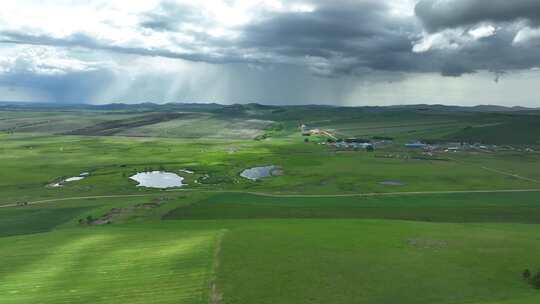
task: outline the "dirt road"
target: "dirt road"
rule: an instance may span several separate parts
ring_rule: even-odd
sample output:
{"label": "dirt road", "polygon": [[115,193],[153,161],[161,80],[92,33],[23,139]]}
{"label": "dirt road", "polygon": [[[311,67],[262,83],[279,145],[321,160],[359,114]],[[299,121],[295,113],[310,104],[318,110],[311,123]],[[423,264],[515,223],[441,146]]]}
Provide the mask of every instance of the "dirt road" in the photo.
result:
{"label": "dirt road", "polygon": [[[422,195],[445,194],[456,194],[509,193],[540,192],[540,189],[516,189],[494,190],[473,190],[439,191],[422,191],[410,192],[362,193],[340,194],[322,194],[318,195],[302,194],[285,194],[256,192],[234,191],[196,190],[187,190],[183,189],[181,190],[170,190],[166,193],[182,192],[205,193],[244,193],[266,197],[285,198],[318,198],[361,197],[392,196]],[[64,201],[95,199],[118,198],[143,197],[164,196],[163,192],[159,193],[143,194],[119,195],[91,196],[68,197],[33,201],[27,203],[27,205],[34,205],[41,204]],[[0,203],[0,208],[18,207],[16,203]]]}

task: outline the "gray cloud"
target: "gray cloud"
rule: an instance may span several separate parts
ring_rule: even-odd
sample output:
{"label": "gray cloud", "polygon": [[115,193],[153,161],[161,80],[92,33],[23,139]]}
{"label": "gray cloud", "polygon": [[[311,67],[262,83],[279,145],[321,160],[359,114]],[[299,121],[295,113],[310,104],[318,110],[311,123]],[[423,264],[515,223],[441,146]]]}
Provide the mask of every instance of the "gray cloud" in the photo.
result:
{"label": "gray cloud", "polygon": [[389,70],[402,71],[408,69],[408,61],[411,55],[412,43],[408,37],[415,33],[416,28],[411,19],[392,18],[387,14],[388,7],[379,1],[365,1],[357,3],[326,3],[319,6],[317,10],[311,13],[298,14],[293,12],[276,14],[258,22],[249,25],[244,28],[240,44],[244,48],[270,52],[277,56],[292,58],[316,57],[329,61],[330,65],[337,73],[353,73],[356,68],[367,68],[377,70]]}
{"label": "gray cloud", "polygon": [[140,24],[142,27],[157,31],[177,31],[180,24],[188,22],[200,23],[205,21],[204,17],[199,12],[189,5],[176,3],[173,1],[162,1],[156,9],[143,15]]}
{"label": "gray cloud", "polygon": [[105,88],[115,77],[115,72],[110,64],[103,62],[88,62],[71,59],[64,53],[48,48],[40,47],[36,49],[22,49],[8,60],[0,60],[0,87],[20,88],[32,91],[45,92],[47,99],[57,102],[80,102],[82,98],[89,101],[101,90]]}
{"label": "gray cloud", "polygon": [[[540,2],[535,0],[517,0],[513,1],[497,0],[421,0],[416,4],[415,13],[429,34],[423,35],[438,35],[439,41],[430,49],[426,52],[426,56],[432,56],[442,63],[440,67],[442,75],[455,77],[483,70],[494,72],[496,81],[504,71],[521,70],[529,69],[540,65],[540,54],[537,49],[538,43],[531,33],[535,33],[534,27],[540,25]],[[476,38],[472,37],[471,30],[487,24],[492,27],[493,32],[484,37]]]}
{"label": "gray cloud", "polygon": [[540,23],[540,1],[536,0],[436,0],[422,0],[417,3],[415,10],[416,14],[430,32],[448,28],[473,25],[482,22],[509,22],[525,20],[537,25]]}
{"label": "gray cloud", "polygon": [[157,48],[149,48],[133,46],[124,46],[105,41],[101,41],[93,37],[83,33],[78,33],[61,38],[57,38],[46,35],[35,35],[12,31],[0,31],[0,43],[4,43],[24,45],[50,46],[57,47],[80,47],[89,49],[109,51],[117,53],[145,56],[159,57],[188,60],[198,62],[221,63],[238,61],[239,59],[231,54],[227,57],[217,53],[211,54],[198,53],[194,51],[190,52],[175,52],[167,49]]}
{"label": "gray cloud", "polygon": [[[368,1],[337,1],[333,2],[321,1],[316,3],[316,10],[310,13],[288,12],[269,12],[258,21],[234,28],[241,35],[237,40],[213,37],[205,33],[185,30],[181,33],[193,36],[195,40],[192,44],[178,43],[185,51],[180,52],[165,48],[152,48],[133,45],[120,45],[110,41],[104,41],[81,32],[58,38],[43,34],[30,34],[19,31],[0,31],[0,42],[7,43],[41,45],[67,47],[77,47],[146,56],[155,56],[213,63],[288,64],[307,66],[316,74],[324,76],[355,73],[359,70],[364,72],[368,69],[376,70],[399,71],[416,70],[410,59],[416,55],[411,53],[412,43],[410,39],[418,30],[413,18],[393,18],[389,14],[389,7],[380,1],[370,0]],[[166,0],[154,10],[141,17],[140,27],[154,31],[174,33],[180,32],[180,24],[197,22],[201,26],[209,26],[208,22],[192,7]]]}
{"label": "gray cloud", "polygon": [[[516,44],[515,40],[524,26],[520,22],[524,20],[532,27],[540,21],[540,2],[536,0],[516,0],[512,1],[494,0],[421,0],[415,7],[416,16],[398,15],[393,14],[391,5],[387,1],[373,0],[340,0],[332,1],[312,0],[315,10],[306,12],[290,11],[266,11],[246,24],[233,26],[229,29],[238,35],[233,38],[216,36],[184,26],[193,24],[206,29],[215,25],[193,6],[164,0],[154,9],[139,15],[138,26],[132,30],[148,38],[157,36],[168,41],[166,45],[142,45],[134,40],[111,41],[85,32],[77,32],[60,37],[41,31],[30,32],[14,29],[0,31],[0,43],[20,45],[38,45],[76,49],[81,48],[119,54],[178,59],[216,64],[233,64],[237,63],[261,67],[289,65],[304,68],[319,76],[334,78],[350,75],[360,77],[376,72],[415,73],[439,73],[445,76],[457,77],[483,70],[499,74],[505,71],[528,69],[540,65],[540,54],[534,41]],[[474,38],[468,31],[478,24],[487,21],[496,23],[497,31],[484,37]],[[419,52],[413,50],[423,39],[429,41],[431,34],[439,34],[438,38]],[[180,41],[175,38],[178,33],[191,38],[190,42]],[[535,37],[529,33],[523,37]]]}

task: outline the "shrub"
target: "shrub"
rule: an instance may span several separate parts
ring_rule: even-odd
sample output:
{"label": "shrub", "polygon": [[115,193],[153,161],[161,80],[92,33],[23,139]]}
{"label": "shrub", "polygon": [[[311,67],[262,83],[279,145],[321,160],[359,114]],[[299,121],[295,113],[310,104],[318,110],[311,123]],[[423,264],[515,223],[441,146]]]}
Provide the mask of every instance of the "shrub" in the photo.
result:
{"label": "shrub", "polygon": [[529,269],[525,269],[522,274],[523,279],[527,280],[531,277],[531,273]]}
{"label": "shrub", "polygon": [[382,140],[393,141],[394,139],[393,137],[381,136],[373,136],[372,139],[377,140]]}
{"label": "shrub", "polygon": [[537,289],[540,289],[540,271],[535,274],[535,275],[531,277],[529,281],[532,286]]}

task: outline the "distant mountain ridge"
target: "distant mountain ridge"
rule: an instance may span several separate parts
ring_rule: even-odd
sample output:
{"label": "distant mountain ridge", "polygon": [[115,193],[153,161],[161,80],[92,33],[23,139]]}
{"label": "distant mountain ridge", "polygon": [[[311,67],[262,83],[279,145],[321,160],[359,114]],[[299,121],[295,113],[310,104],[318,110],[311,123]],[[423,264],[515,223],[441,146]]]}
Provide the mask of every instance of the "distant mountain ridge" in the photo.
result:
{"label": "distant mountain ridge", "polygon": [[482,105],[472,106],[456,106],[436,104],[397,105],[385,106],[356,106],[312,105],[308,104],[304,105],[268,105],[256,103],[238,104],[238,103],[229,105],[214,103],[171,103],[161,104],[146,102],[134,104],[118,103],[114,103],[98,105],[78,103],[65,104],[30,102],[20,102],[6,101],[0,103],[0,110],[56,110],[60,111],[79,110],[112,111],[132,111],[136,112],[159,111],[214,111],[228,113],[241,112],[253,110],[273,110],[291,108],[322,109],[335,109],[344,108],[365,109],[369,111],[402,110],[434,111],[485,112],[510,112],[533,111],[540,110],[540,108],[531,108],[519,106]]}

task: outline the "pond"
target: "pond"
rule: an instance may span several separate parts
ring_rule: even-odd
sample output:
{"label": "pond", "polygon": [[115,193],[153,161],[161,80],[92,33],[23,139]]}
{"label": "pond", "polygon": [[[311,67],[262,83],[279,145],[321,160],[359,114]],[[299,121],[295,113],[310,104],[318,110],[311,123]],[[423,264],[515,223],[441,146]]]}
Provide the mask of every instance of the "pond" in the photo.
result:
{"label": "pond", "polygon": [[80,181],[84,179],[89,176],[89,173],[88,173],[84,172],[86,173],[81,173],[79,176],[67,178],[55,183],[50,184],[47,186],[55,188],[64,186],[65,183]]}
{"label": "pond", "polygon": [[273,166],[270,166],[256,167],[244,170],[240,175],[241,177],[254,181],[258,180],[262,178],[274,176],[279,175],[281,174],[281,170],[276,166],[271,165]]}
{"label": "pond", "polygon": [[138,182],[138,187],[142,187],[164,189],[169,188],[180,187],[184,186],[183,182],[184,178],[174,173],[158,171],[151,172],[144,172],[136,174],[129,178]]}

